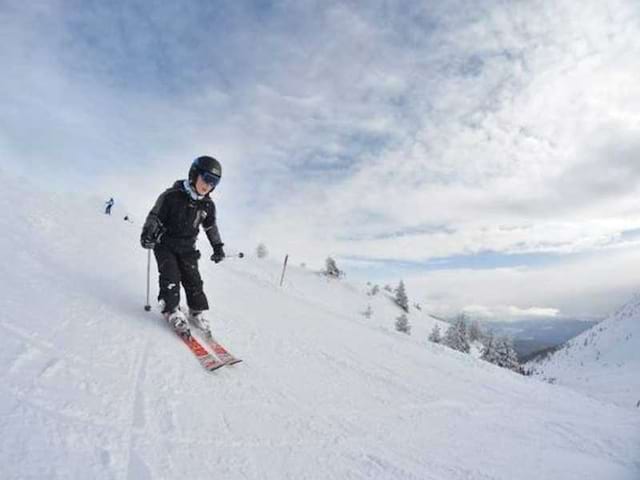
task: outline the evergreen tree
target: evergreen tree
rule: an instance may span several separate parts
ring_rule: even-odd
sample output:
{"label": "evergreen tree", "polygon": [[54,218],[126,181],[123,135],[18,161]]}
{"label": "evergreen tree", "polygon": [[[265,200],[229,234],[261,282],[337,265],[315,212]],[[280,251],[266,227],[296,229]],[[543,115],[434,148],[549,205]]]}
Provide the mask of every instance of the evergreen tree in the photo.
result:
{"label": "evergreen tree", "polygon": [[336,261],[332,257],[328,257],[325,262],[326,269],[325,270],[325,275],[335,278],[339,278],[345,274],[337,267]]}
{"label": "evergreen tree", "polygon": [[267,257],[268,255],[268,251],[266,246],[264,243],[260,243],[257,247],[256,250],[256,254],[259,259],[262,259]]}
{"label": "evergreen tree", "polygon": [[497,343],[495,337],[492,332],[489,332],[485,335],[481,357],[484,360],[494,364],[498,364]]}
{"label": "evergreen tree", "polygon": [[397,331],[410,335],[411,327],[409,324],[408,319],[405,313],[402,313],[396,320],[395,327]]}
{"label": "evergreen tree", "polygon": [[370,304],[368,306],[367,304],[367,309],[363,312],[361,313],[368,319],[372,317],[373,311]]}
{"label": "evergreen tree", "polygon": [[503,368],[507,368],[519,373],[523,373],[524,372],[518,360],[517,355],[513,347],[512,340],[508,337],[495,338],[493,334],[489,333],[486,336],[481,358],[487,361]]}
{"label": "evergreen tree", "polygon": [[369,293],[370,296],[374,296],[378,294],[380,290],[380,287],[376,284],[375,286],[374,284]]}
{"label": "evergreen tree", "polygon": [[482,330],[477,320],[475,320],[470,323],[469,328],[469,340],[472,342],[477,341],[481,341],[482,339],[483,333],[482,335]]}
{"label": "evergreen tree", "polygon": [[447,330],[442,343],[447,346],[455,350],[465,353],[469,353],[470,349],[465,315],[462,314],[457,317],[455,321]]}
{"label": "evergreen tree", "polygon": [[398,286],[395,290],[395,296],[394,300],[397,305],[406,312],[409,312],[409,302],[403,281],[401,280]]}
{"label": "evergreen tree", "polygon": [[428,340],[434,343],[440,343],[442,342],[442,338],[440,328],[438,324],[435,324],[428,338]]}
{"label": "evergreen tree", "polygon": [[497,365],[520,373],[522,370],[518,360],[517,355],[513,347],[512,340],[508,337],[501,337],[497,342],[496,352],[497,354]]}

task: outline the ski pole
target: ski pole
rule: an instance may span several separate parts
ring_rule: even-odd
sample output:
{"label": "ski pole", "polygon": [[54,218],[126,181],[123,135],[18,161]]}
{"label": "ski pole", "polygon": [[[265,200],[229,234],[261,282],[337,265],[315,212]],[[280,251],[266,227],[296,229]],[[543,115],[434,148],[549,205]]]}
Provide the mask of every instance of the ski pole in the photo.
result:
{"label": "ski pole", "polygon": [[[225,254],[224,258],[226,259],[233,258],[237,258],[241,259],[244,258],[244,253],[242,252],[237,252],[239,253],[235,253]],[[215,254],[212,254],[210,258],[213,262],[214,260]]]}
{"label": "ski pole", "polygon": [[151,249],[148,249],[147,264],[147,268],[146,289],[146,303],[144,307],[145,311],[150,311],[151,307],[149,303],[150,278],[150,267]]}

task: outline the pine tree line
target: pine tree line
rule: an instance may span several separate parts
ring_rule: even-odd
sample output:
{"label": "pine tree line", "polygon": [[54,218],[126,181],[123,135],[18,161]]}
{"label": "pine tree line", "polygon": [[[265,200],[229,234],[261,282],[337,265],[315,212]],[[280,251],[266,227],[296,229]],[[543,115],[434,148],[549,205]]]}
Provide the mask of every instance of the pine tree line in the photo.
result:
{"label": "pine tree line", "polygon": [[474,321],[469,324],[468,320],[464,314],[460,314],[447,329],[443,337],[441,333],[440,328],[436,323],[429,336],[429,341],[440,344],[464,353],[470,353],[470,347],[472,342],[480,342],[482,345],[481,359],[485,360],[498,366],[512,370],[518,373],[525,374],[524,369],[520,364],[511,339],[507,336],[497,337],[491,332],[483,332],[478,322]]}

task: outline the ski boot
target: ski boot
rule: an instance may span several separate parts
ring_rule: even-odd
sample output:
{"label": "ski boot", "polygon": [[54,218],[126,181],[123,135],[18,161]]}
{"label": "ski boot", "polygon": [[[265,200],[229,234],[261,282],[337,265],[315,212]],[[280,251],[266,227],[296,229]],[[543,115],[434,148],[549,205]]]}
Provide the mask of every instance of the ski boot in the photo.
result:
{"label": "ski boot", "polygon": [[169,324],[179,335],[188,337],[191,335],[188,324],[187,320],[181,310],[178,308],[171,312],[166,312],[163,314],[165,318]]}
{"label": "ski boot", "polygon": [[191,325],[205,333],[210,333],[210,327],[208,319],[204,315],[205,312],[203,311],[189,309],[188,319]]}

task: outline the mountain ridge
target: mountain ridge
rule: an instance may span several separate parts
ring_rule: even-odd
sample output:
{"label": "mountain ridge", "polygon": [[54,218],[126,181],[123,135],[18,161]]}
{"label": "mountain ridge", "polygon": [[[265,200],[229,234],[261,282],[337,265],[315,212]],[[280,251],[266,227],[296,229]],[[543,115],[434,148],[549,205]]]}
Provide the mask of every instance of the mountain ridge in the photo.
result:
{"label": "mountain ridge", "polygon": [[572,339],[556,351],[541,359],[528,362],[527,367],[533,370],[534,374],[547,380],[571,387],[595,397],[628,407],[636,407],[640,398],[640,379],[637,372],[640,367],[640,305],[640,294],[635,294],[632,298],[607,318],[590,329]]}

